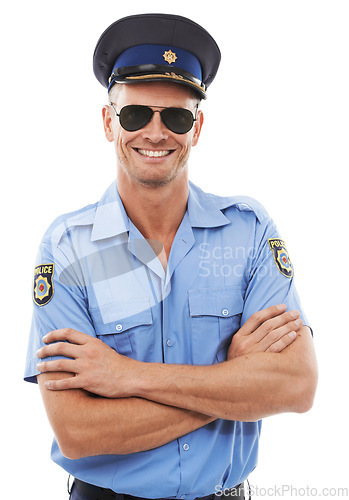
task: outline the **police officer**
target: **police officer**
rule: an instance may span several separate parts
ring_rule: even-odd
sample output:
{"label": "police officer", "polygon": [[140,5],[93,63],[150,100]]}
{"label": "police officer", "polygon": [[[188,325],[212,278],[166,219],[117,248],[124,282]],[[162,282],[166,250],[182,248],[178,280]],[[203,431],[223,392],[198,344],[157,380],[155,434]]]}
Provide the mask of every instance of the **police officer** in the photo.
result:
{"label": "police officer", "polygon": [[256,465],[262,417],[286,411],[305,412],[311,407],[316,384],[316,367],[311,336],[293,281],[294,271],[284,242],[264,208],[252,198],[220,197],[205,193],[188,181],[188,161],[191,149],[198,143],[204,116],[199,106],[216,74],[221,54],[210,33],[189,19],[172,15],[149,14],[128,17],[115,22],[101,35],[94,53],[94,75],[108,90],[109,103],[103,109],[104,130],[108,141],[114,142],[117,160],[117,179],[97,203],[57,219],[46,232],[40,247],[33,282],[34,311],[25,376],[26,380],[39,383],[48,416],[55,434],[51,458],[74,477],[71,500],[158,498],[194,499],[219,497],[244,498],[244,482]]}

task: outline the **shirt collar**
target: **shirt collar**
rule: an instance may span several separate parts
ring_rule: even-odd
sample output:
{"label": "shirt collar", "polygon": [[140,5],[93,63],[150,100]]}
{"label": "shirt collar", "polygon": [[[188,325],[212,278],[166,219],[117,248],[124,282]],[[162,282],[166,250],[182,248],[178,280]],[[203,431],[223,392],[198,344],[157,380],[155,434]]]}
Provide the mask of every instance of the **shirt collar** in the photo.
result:
{"label": "shirt collar", "polygon": [[[130,222],[118,192],[116,180],[114,181],[104,194],[98,204],[96,209],[91,237],[91,241],[95,241],[119,235],[129,231],[130,227]],[[231,199],[215,196],[204,192],[190,181],[189,183],[188,214],[190,223],[192,227],[219,227],[230,223],[230,220],[223,214],[221,210],[231,205]]]}
{"label": "shirt collar", "polygon": [[192,227],[200,227],[205,228],[214,227],[218,227],[229,224],[230,220],[223,214],[221,210],[230,206],[231,206],[231,198],[226,197],[221,197],[206,193],[190,181],[189,184],[188,213],[190,222]]}
{"label": "shirt collar", "polygon": [[127,215],[118,192],[116,180],[109,187],[98,203],[95,214],[91,237],[91,241],[94,241],[120,235],[121,234],[129,231],[130,222]]}

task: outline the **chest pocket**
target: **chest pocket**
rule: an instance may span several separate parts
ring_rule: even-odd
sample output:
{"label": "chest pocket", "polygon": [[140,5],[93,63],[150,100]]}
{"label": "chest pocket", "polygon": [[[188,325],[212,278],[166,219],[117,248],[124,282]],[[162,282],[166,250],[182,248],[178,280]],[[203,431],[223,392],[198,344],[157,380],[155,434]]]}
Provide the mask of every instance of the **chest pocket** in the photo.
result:
{"label": "chest pocket", "polygon": [[190,321],[191,323],[193,363],[208,365],[226,360],[228,347],[229,347],[232,337],[240,327],[241,315],[243,308],[243,293],[240,286],[229,286],[225,287],[214,287],[188,291]]}
{"label": "chest pocket", "polygon": [[124,300],[115,301],[90,309],[90,314],[95,328],[96,336],[119,353],[143,361],[153,361],[153,346],[154,346],[152,326],[153,321],[149,298],[144,299]]}

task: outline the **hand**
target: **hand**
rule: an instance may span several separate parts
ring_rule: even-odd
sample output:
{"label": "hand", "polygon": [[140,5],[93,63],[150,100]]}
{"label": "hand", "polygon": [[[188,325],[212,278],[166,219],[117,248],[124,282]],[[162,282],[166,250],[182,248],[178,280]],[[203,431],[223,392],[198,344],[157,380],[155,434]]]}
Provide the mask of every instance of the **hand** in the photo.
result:
{"label": "hand", "polygon": [[42,372],[67,372],[73,374],[72,377],[45,382],[45,388],[52,390],[82,389],[109,398],[119,398],[131,396],[130,383],[143,363],[141,363],[121,355],[98,339],[72,329],[61,329],[49,332],[43,339],[47,345],[41,348],[37,353],[38,358],[44,358],[52,356],[64,356],[73,359],[62,359],[42,362],[37,365],[37,369]]}
{"label": "hand", "polygon": [[286,312],[286,305],[282,304],[281,305],[273,306],[255,313],[249,318],[233,337],[231,344],[228,350],[227,361],[242,355],[254,352],[264,352],[279,353],[291,344],[297,338],[297,331],[302,327],[303,322],[300,318],[300,314],[297,310]]}

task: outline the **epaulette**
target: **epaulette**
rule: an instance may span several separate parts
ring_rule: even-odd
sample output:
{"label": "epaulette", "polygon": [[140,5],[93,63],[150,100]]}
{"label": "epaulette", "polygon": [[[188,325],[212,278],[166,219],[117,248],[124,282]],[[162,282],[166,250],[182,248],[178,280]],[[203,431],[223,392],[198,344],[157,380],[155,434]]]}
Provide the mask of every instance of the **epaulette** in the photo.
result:
{"label": "epaulette", "polygon": [[96,208],[98,204],[90,204],[78,210],[58,216],[50,225],[46,231],[44,235],[43,240],[50,240],[52,245],[58,245],[63,235],[71,228],[75,226],[93,225],[93,222]]}

